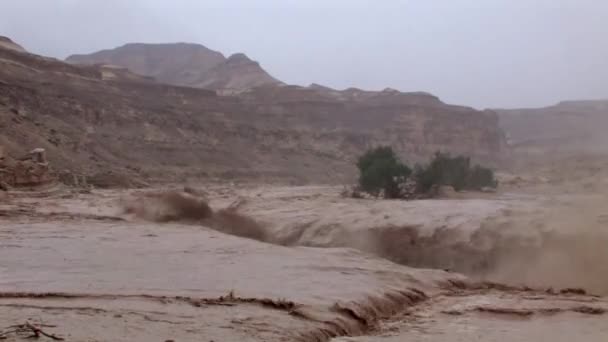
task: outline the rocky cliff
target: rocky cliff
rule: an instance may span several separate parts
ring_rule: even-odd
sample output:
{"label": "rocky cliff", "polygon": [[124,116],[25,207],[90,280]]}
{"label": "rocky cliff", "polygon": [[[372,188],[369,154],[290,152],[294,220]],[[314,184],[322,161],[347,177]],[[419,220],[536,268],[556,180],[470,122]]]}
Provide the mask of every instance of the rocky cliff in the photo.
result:
{"label": "rocky cliff", "polygon": [[[213,177],[261,178],[266,180],[321,181],[341,182],[355,177],[354,161],[367,147],[390,143],[405,160],[423,161],[437,150],[465,153],[482,160],[496,160],[503,147],[503,137],[496,113],[476,111],[470,108],[446,105],[434,96],[423,93],[400,93],[390,89],[380,92],[367,92],[356,89],[337,91],[322,87],[266,86],[256,88],[236,96],[219,96],[213,91],[157,83],[145,78],[125,77],[120,71],[107,78],[107,67],[76,65],[0,47],[0,142],[10,153],[19,154],[33,147],[45,148],[50,162],[59,170],[68,169],[97,178],[109,175],[123,175],[154,180],[184,181],[190,178]],[[241,55],[228,63],[246,62]]]}
{"label": "rocky cliff", "polygon": [[253,61],[243,54],[235,54],[227,58],[219,52],[209,49],[202,45],[185,43],[159,44],[152,44],[132,43],[114,49],[101,51],[90,54],[69,56],[66,61],[77,64],[103,64],[114,65],[126,68],[137,74],[152,77],[160,82],[175,85],[220,90],[226,92],[237,92],[261,85],[278,84],[282,83],[268,74],[257,62]]}

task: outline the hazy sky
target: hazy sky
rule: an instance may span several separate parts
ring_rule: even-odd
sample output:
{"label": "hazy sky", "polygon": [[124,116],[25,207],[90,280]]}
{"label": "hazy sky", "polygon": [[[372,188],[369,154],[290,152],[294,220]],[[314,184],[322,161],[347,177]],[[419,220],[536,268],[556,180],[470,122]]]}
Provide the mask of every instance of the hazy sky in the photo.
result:
{"label": "hazy sky", "polygon": [[257,61],[274,76],[288,83],[306,85],[315,82],[341,89],[352,86],[368,89],[396,88],[403,91],[429,91],[447,102],[478,107],[512,107],[543,106],[567,99],[608,98],[608,0],[299,0],[0,0],[0,35],[8,36],[32,52],[62,58],[74,53],[87,53],[132,42],[195,42],[225,53],[244,52]]}

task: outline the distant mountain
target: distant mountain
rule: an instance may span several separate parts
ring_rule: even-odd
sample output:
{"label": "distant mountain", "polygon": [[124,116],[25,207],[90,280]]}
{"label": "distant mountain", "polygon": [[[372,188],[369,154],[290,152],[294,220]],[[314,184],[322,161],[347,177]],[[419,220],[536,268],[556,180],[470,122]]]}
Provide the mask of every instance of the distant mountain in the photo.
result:
{"label": "distant mountain", "polygon": [[588,100],[586,101],[565,101],[545,108],[523,109],[495,110],[499,116],[501,128],[507,133],[510,144],[524,148],[530,147],[557,150],[587,151],[602,150],[608,150],[608,138],[605,131],[608,126],[608,100]]}
{"label": "distant mountain", "polygon": [[75,64],[108,64],[126,68],[135,73],[155,78],[159,82],[175,85],[209,89],[230,92],[238,92],[262,85],[278,85],[282,83],[271,76],[256,62],[241,53],[233,55],[227,58],[221,53],[198,44],[182,43],[154,44],[133,43],[109,50],[104,50],[90,54],[68,56],[66,61]]}

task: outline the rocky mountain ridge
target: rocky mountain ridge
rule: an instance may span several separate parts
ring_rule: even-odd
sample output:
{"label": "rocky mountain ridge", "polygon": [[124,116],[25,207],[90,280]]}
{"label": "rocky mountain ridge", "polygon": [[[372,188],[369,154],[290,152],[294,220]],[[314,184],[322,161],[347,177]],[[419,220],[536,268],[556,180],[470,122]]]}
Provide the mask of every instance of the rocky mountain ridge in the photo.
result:
{"label": "rocky mountain ridge", "polygon": [[154,78],[160,82],[174,85],[219,90],[225,93],[236,93],[254,87],[262,85],[278,85],[282,83],[269,75],[258,63],[241,53],[234,54],[226,58],[222,53],[209,49],[203,45],[186,43],[149,44],[139,43],[130,43],[114,49],[104,50],[89,54],[72,55],[65,60],[70,63],[93,65],[97,64],[114,65],[126,68],[137,74]]}
{"label": "rocky mountain ridge", "polygon": [[107,78],[108,66],[68,64],[51,58],[0,48],[0,127],[4,133],[0,138],[8,153],[19,154],[32,147],[45,147],[50,162],[59,170],[65,169],[94,178],[125,176],[155,181],[183,181],[205,178],[242,178],[273,181],[278,180],[298,182],[342,182],[355,180],[354,160],[367,148],[381,144],[391,144],[403,159],[414,162],[424,161],[438,150],[467,154],[478,160],[493,161],[499,158],[504,147],[504,137],[498,125],[498,116],[491,111],[481,112],[470,108],[446,105],[437,98],[426,93],[369,92],[353,89],[338,91],[292,86],[264,86],[253,88],[237,96],[218,96],[215,91],[164,84],[118,72]]}

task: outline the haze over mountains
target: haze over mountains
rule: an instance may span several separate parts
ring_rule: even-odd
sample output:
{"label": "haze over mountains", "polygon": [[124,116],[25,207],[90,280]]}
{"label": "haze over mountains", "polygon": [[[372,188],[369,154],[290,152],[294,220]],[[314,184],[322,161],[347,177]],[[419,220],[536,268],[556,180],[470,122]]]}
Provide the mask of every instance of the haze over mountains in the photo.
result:
{"label": "haze over mountains", "polygon": [[70,63],[85,64],[106,64],[124,67],[138,74],[152,77],[160,82],[174,85],[239,92],[253,87],[265,85],[278,85],[282,83],[270,75],[256,62],[241,53],[234,54],[226,58],[222,53],[209,49],[202,45],[185,43],[163,44],[151,44],[133,43],[109,50],[103,50],[96,53],[70,56],[65,60]]}
{"label": "haze over mountains", "polygon": [[576,152],[608,152],[608,137],[605,132],[608,127],[608,100],[582,100],[580,101],[564,101],[552,106],[541,108],[534,108],[507,110],[496,110],[499,116],[502,128],[508,135],[508,140],[513,147],[527,149],[531,147],[537,148],[544,153],[550,149],[551,153]]}

